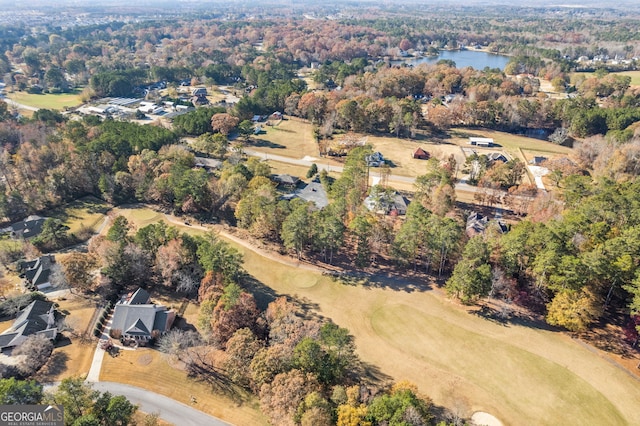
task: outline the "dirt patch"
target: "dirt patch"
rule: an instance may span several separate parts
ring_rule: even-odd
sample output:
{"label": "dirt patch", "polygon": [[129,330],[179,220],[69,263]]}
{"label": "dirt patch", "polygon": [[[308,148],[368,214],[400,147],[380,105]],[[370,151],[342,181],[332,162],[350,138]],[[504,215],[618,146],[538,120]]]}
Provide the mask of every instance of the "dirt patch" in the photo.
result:
{"label": "dirt patch", "polygon": [[137,360],[138,365],[145,366],[149,365],[153,360],[153,358],[152,356],[148,354],[144,354],[144,355],[139,356]]}
{"label": "dirt patch", "polygon": [[471,417],[473,424],[480,426],[480,425],[485,426],[503,426],[502,422],[494,416],[488,413],[479,411],[474,413]]}

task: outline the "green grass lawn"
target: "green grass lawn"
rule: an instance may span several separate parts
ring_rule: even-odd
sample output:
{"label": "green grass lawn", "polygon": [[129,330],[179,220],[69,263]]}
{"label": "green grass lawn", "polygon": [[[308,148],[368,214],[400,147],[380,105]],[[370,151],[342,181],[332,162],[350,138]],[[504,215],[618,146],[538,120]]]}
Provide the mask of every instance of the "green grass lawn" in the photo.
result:
{"label": "green grass lawn", "polygon": [[69,227],[69,233],[74,233],[83,228],[88,228],[95,232],[102,223],[107,212],[111,206],[105,202],[94,197],[89,196],[75,201],[64,206],[42,214],[46,217],[53,217],[62,220],[65,225]]}
{"label": "green grass lawn", "polygon": [[[316,273],[274,262],[252,251],[236,246],[244,254],[246,270],[278,294],[287,294],[317,308],[320,314],[331,318],[340,325],[348,328],[354,336],[358,351],[363,360],[398,380],[407,379],[416,383],[423,392],[433,397],[436,403],[451,407],[465,400],[470,411],[483,410],[493,413],[508,424],[628,424],[640,421],[640,415],[634,408],[634,398],[640,397],[640,385],[604,360],[562,334],[516,325],[506,327],[470,314],[431,292],[400,291],[382,286],[346,286]],[[628,395],[621,400],[619,395]]]}
{"label": "green grass lawn", "polygon": [[[237,244],[232,243],[244,256],[244,268],[259,282],[257,296],[262,306],[279,295],[287,295],[299,301],[313,312],[332,319],[338,325],[348,328],[355,339],[357,351],[372,376],[389,380],[411,380],[438,405],[460,408],[467,417],[475,411],[486,411],[496,416],[506,424],[556,425],[561,424],[640,424],[640,411],[636,408],[640,396],[640,381],[631,378],[626,371],[611,363],[605,354],[584,346],[566,334],[531,325],[513,323],[503,324],[487,320],[449,300],[438,290],[430,291],[421,284],[384,278],[374,282],[347,285],[304,267],[296,267],[293,259],[287,259],[287,263],[278,262]],[[139,216],[145,223],[156,215],[148,209],[142,209],[138,215],[133,209],[122,210],[132,220]],[[197,233],[198,229],[180,226],[181,230]]]}
{"label": "green grass lawn", "polygon": [[32,94],[25,92],[15,92],[6,94],[8,98],[16,102],[21,104],[38,108],[58,110],[62,110],[66,107],[73,107],[82,104],[80,97],[80,91],[77,90],[71,93],[51,94]]}

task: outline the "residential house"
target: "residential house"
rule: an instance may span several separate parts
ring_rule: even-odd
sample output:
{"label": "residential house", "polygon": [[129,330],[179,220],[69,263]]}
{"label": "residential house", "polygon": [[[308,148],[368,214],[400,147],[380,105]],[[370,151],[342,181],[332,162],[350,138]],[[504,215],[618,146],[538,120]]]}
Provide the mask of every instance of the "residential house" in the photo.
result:
{"label": "residential house", "polygon": [[504,221],[500,219],[495,219],[490,221],[488,217],[484,216],[478,212],[472,212],[467,219],[465,230],[466,235],[470,238],[477,235],[482,235],[490,224],[496,224],[498,232],[502,233],[506,233],[508,231],[508,227]]}
{"label": "residential house", "polygon": [[378,167],[384,164],[385,164],[385,160],[383,156],[380,152],[375,152],[371,154],[366,156],[365,159],[367,166],[372,167]]}
{"label": "residential house", "polygon": [[204,87],[197,87],[192,89],[192,94],[191,92],[192,97],[199,97],[203,96],[206,97],[208,93],[207,94],[207,89]]}
{"label": "residential house", "polygon": [[145,345],[151,340],[160,336],[167,332],[171,327],[175,318],[175,313],[162,306],[151,303],[149,293],[142,288],[138,288],[135,292],[129,293],[121,298],[121,300],[115,305],[112,318],[111,329],[112,335],[118,333],[123,341],[127,341],[134,342],[140,345]]}
{"label": "residential house", "polygon": [[486,153],[487,160],[488,158],[489,163],[494,163],[498,161],[499,161],[503,163],[509,162],[508,161],[507,157],[503,154],[499,152],[491,152],[487,154]]}
{"label": "residential house", "polygon": [[34,237],[40,234],[44,223],[47,218],[38,216],[36,215],[32,215],[19,222],[13,224],[4,230],[10,233],[12,237],[18,239],[18,238],[27,239]]}
{"label": "residential house", "polygon": [[202,105],[207,105],[209,104],[209,100],[205,97],[207,96],[193,96],[190,100],[195,106]]}
{"label": "residential house", "polygon": [[321,209],[325,208],[329,203],[328,196],[326,191],[324,187],[320,182],[318,178],[315,178],[313,181],[301,188],[297,189],[294,193],[290,194],[286,197],[287,199],[298,198],[302,199],[308,202],[313,202],[316,208]]}
{"label": "residential house", "polygon": [[276,175],[271,175],[271,179],[276,182],[278,186],[291,189],[296,188],[300,181],[298,177],[287,174],[274,174]]}
{"label": "residential house", "polygon": [[385,214],[395,216],[406,215],[407,209],[409,202],[404,196],[395,191],[391,192],[386,191],[380,187],[373,187],[369,196],[364,201],[364,205],[369,210],[381,214]]}
{"label": "residential house", "polygon": [[465,232],[470,239],[474,236],[483,234],[487,226],[489,219],[478,212],[472,212],[467,219],[465,230]]}
{"label": "residential house", "polygon": [[55,259],[54,255],[45,255],[33,260],[21,263],[18,268],[21,271],[24,278],[26,287],[33,289],[42,290],[51,287],[50,278],[50,274],[53,264],[55,264]]}
{"label": "residential house", "polygon": [[420,147],[419,147],[414,151],[413,156],[414,159],[428,160],[430,157],[429,153]]}
{"label": "residential house", "polygon": [[220,160],[203,157],[195,157],[195,167],[202,168],[209,172],[216,170],[221,169],[223,164]]}
{"label": "residential house", "polygon": [[39,300],[35,300],[23,309],[10,328],[0,334],[0,352],[19,345],[30,335],[43,334],[53,341],[57,336],[58,332],[56,324],[56,314],[53,303]]}

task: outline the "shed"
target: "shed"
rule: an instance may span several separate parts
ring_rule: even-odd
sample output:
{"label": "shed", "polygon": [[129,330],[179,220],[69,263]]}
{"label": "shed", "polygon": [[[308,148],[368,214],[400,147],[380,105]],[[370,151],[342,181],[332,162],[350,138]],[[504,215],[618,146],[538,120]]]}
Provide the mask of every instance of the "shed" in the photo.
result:
{"label": "shed", "polygon": [[419,147],[414,151],[413,156],[414,159],[428,160],[430,157],[429,153],[420,147]]}
{"label": "shed", "polygon": [[469,140],[469,144],[472,145],[482,147],[492,147],[494,144],[494,140],[491,138],[474,137],[470,137]]}

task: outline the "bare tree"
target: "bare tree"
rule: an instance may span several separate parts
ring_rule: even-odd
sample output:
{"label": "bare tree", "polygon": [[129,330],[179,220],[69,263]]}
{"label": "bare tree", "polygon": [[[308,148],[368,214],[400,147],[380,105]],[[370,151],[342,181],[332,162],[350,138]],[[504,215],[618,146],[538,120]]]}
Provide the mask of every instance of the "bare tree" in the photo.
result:
{"label": "bare tree", "polygon": [[49,282],[53,287],[58,288],[64,288],[68,286],[68,282],[65,274],[61,265],[56,263],[56,264],[51,265],[49,276]]}
{"label": "bare tree", "polygon": [[13,351],[13,355],[24,355],[24,357],[17,365],[19,372],[25,377],[29,377],[38,371],[48,360],[53,350],[53,344],[50,339],[43,334],[35,334],[28,337],[18,346]]}
{"label": "bare tree", "polygon": [[175,329],[170,331],[160,338],[158,343],[158,347],[160,351],[178,359],[178,360],[185,361],[184,356],[187,355],[189,348],[199,345],[201,341],[198,333],[194,331],[186,331],[178,329]]}
{"label": "bare tree", "polygon": [[174,278],[177,284],[176,291],[188,294],[193,294],[197,292],[200,282],[191,274],[183,270],[179,270],[174,274]]}

